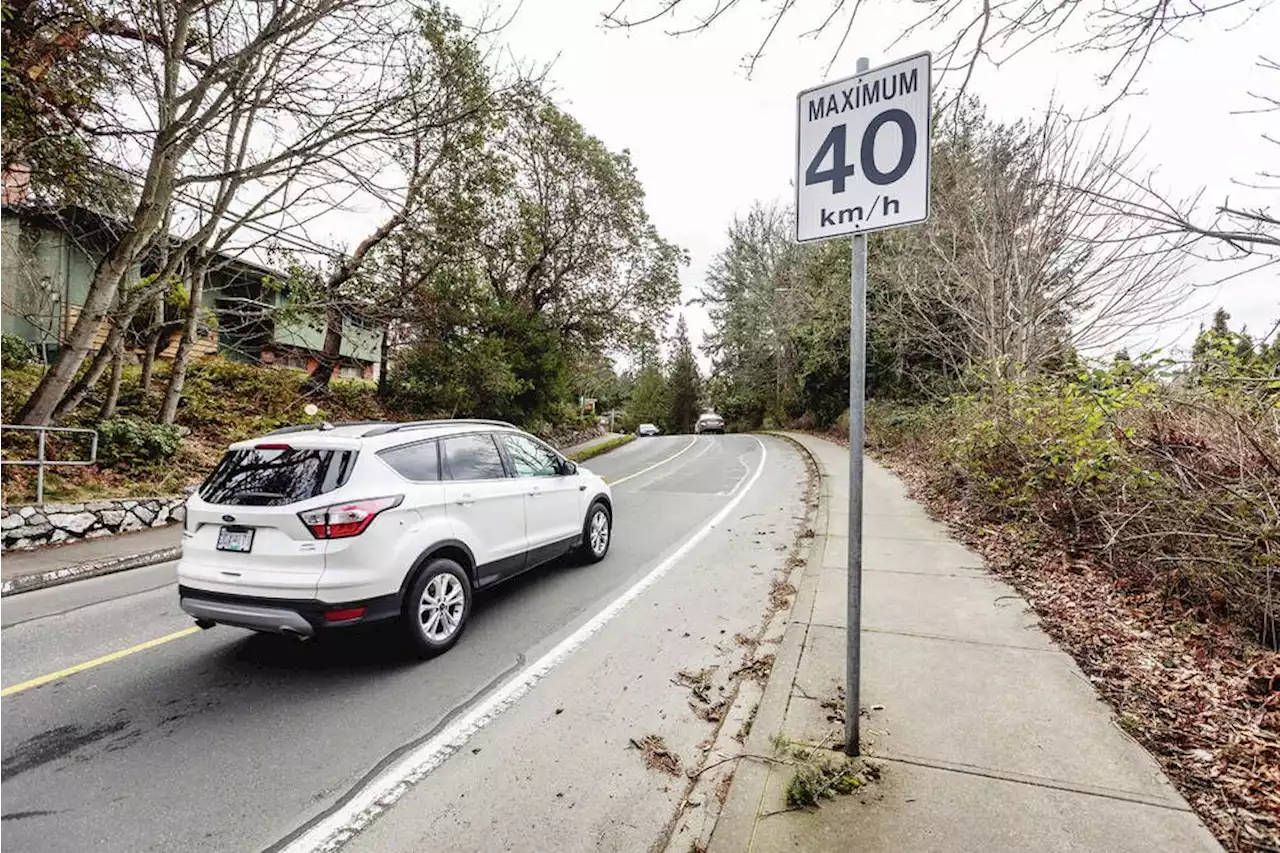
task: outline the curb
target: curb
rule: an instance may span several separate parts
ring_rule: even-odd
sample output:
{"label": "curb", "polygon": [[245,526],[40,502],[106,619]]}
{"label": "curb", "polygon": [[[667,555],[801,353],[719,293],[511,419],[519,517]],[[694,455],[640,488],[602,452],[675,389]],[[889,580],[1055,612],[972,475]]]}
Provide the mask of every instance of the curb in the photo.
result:
{"label": "curb", "polygon": [[600,441],[583,448],[576,453],[566,453],[565,457],[576,463],[581,464],[609,453],[633,442],[637,437],[633,434],[620,434]]}
{"label": "curb", "polygon": [[[785,433],[770,431],[770,435],[788,441],[811,460],[819,478],[815,529],[789,618],[761,699],[753,727],[743,748],[745,754],[772,755],[772,737],[781,731],[806,642],[820,574],[822,558],[829,534],[830,496],[827,490],[828,477],[820,461],[801,443]],[[762,799],[773,769],[770,763],[745,758],[740,763],[706,849],[712,853],[739,853],[750,849]]]}
{"label": "curb", "polygon": [[177,560],[182,554],[181,544],[135,555],[114,558],[75,565],[49,571],[18,576],[0,584],[0,596],[8,596],[47,588],[85,579]]}

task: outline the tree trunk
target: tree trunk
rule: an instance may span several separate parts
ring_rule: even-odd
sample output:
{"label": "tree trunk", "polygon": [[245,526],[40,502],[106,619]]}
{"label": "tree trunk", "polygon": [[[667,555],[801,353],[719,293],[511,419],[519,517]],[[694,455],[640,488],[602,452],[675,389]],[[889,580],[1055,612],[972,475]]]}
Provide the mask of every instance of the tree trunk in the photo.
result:
{"label": "tree trunk", "polygon": [[161,225],[173,191],[173,183],[178,151],[157,149],[153,153],[141,194],[141,200],[123,235],[99,262],[73,329],[50,369],[45,374],[16,417],[17,424],[46,427],[50,422],[92,348],[93,342],[130,268],[147,246]]}
{"label": "tree trunk", "polygon": [[52,413],[51,420],[56,421],[62,419],[77,408],[101,378],[109,364],[112,351],[113,336],[109,334],[107,339],[96,352],[88,368],[65,393]]}
{"label": "tree trunk", "polygon": [[125,348],[123,335],[118,335],[115,344],[111,364],[111,376],[108,387],[107,393],[99,412],[99,421],[110,420],[115,415],[120,395],[123,373]]}
{"label": "tree trunk", "polygon": [[141,364],[140,389],[144,394],[150,392],[153,380],[155,362],[159,352],[164,323],[164,297],[159,295],[152,307],[152,325],[147,337]]}
{"label": "tree trunk", "polygon": [[171,424],[175,422],[190,356],[196,342],[201,304],[202,290],[208,267],[207,263],[199,263],[193,266],[189,294],[188,310],[181,338],[172,364],[170,376],[160,410],[159,421],[164,424]]}
{"label": "tree trunk", "polygon": [[[92,348],[93,341],[118,293],[119,286],[134,258],[134,240],[124,239],[102,261],[96,271],[84,304],[65,344],[60,350],[52,366],[45,374],[16,417],[17,423],[34,426],[49,426],[59,411],[64,413],[76,407],[60,405],[75,381],[76,376]],[[106,366],[105,360],[88,388],[100,377]]]}
{"label": "tree trunk", "polygon": [[323,348],[317,360],[317,364],[307,383],[307,390],[313,392],[327,389],[340,357],[340,350],[343,337],[343,314],[335,303],[331,301],[326,308],[326,327]]}
{"label": "tree trunk", "polygon": [[389,342],[389,324],[384,328],[381,340],[380,353],[379,373],[377,383],[377,395],[379,399],[385,400],[389,392],[388,360],[390,347]]}

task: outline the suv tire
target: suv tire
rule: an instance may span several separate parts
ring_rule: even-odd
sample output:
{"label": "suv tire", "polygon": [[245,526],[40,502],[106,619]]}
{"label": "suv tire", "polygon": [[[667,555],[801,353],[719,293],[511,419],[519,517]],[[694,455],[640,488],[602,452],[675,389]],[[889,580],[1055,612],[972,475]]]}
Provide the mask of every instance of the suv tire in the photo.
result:
{"label": "suv tire", "polygon": [[602,561],[608,553],[612,540],[612,517],[608,507],[602,500],[593,502],[587,514],[583,530],[583,541],[579,551],[580,560],[588,565]]}
{"label": "suv tire", "polygon": [[401,616],[403,631],[412,649],[423,658],[433,657],[446,651],[456,644],[466,627],[472,605],[473,592],[469,577],[463,567],[453,560],[445,558],[430,559],[411,585],[405,599]]}

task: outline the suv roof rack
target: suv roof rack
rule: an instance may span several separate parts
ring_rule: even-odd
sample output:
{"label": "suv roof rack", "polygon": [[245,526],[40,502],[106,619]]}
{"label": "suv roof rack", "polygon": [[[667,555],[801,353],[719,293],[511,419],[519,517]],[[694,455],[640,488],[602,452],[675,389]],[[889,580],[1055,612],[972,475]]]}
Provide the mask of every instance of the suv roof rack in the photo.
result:
{"label": "suv roof rack", "polygon": [[438,419],[391,423],[383,422],[362,434],[362,437],[373,437],[387,434],[403,430],[450,424],[473,424],[495,426],[516,429],[514,425],[504,421],[484,419],[464,418],[460,419]]}
{"label": "suv roof rack", "polygon": [[392,423],[385,420],[364,420],[360,421],[353,421],[332,423],[325,421],[318,423],[293,425],[280,428],[265,434],[271,436],[289,434],[310,431],[327,431],[342,427],[370,426],[375,425],[385,425]]}

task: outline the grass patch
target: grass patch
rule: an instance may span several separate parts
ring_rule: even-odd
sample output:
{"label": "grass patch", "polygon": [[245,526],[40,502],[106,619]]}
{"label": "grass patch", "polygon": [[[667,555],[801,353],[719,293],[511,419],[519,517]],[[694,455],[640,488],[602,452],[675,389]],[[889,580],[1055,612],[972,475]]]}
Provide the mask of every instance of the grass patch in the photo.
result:
{"label": "grass patch", "polygon": [[795,773],[785,789],[786,807],[794,809],[819,807],[822,801],[854,793],[880,778],[880,766],[861,759],[856,759],[818,747],[798,745],[781,735],[774,735],[773,742],[778,757],[795,767]]}
{"label": "grass patch", "polygon": [[628,444],[637,438],[633,433],[614,437],[568,456],[572,461],[580,463]]}

